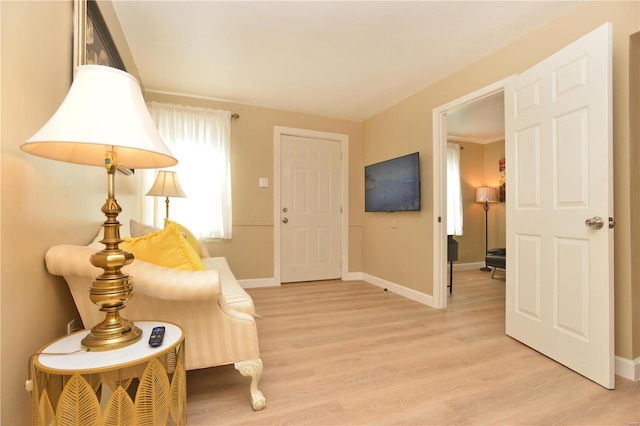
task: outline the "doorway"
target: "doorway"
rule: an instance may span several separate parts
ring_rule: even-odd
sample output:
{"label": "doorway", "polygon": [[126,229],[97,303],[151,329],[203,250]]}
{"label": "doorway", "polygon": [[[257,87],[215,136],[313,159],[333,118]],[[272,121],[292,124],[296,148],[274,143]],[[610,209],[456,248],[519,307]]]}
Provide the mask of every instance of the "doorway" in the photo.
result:
{"label": "doorway", "polygon": [[[448,203],[447,208],[447,234],[454,234],[458,249],[454,274],[449,277],[450,282],[459,271],[478,269],[493,274],[493,268],[487,267],[484,262],[485,252],[491,249],[506,247],[506,215],[505,159],[506,155],[505,132],[504,93],[498,93],[447,114],[448,151],[447,178]],[[460,191],[455,190],[458,179],[459,175]],[[488,198],[486,205],[478,200]],[[498,274],[504,276],[504,270]],[[455,161],[456,152],[459,160]],[[460,148],[451,151],[456,146]],[[459,212],[460,216],[453,213]]]}
{"label": "doorway", "polygon": [[433,203],[435,220],[433,229],[434,241],[433,296],[433,300],[435,308],[446,308],[448,295],[447,265],[446,200],[446,149],[448,138],[448,130],[447,125],[448,115],[464,109],[493,97],[500,96],[504,97],[504,91],[507,78],[484,88],[478,90],[437,108],[433,112]]}

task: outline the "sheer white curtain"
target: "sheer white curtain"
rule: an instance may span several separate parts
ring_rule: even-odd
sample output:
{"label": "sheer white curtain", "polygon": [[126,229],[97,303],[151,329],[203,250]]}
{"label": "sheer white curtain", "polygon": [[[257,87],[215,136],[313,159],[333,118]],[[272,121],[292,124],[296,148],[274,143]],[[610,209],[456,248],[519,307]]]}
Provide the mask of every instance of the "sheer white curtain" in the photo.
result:
{"label": "sheer white curtain", "polygon": [[463,234],[463,214],[460,175],[460,146],[456,144],[448,143],[447,148],[447,234],[459,236]]}
{"label": "sheer white curtain", "polygon": [[[187,198],[170,198],[169,219],[184,225],[198,238],[232,239],[232,203],[230,165],[230,128],[231,112],[226,111],[150,102],[147,106],[162,138],[178,161],[177,165],[167,170],[175,171],[182,188],[186,194]],[[156,226],[163,227],[165,215],[165,197],[144,196],[142,212],[145,223],[152,223]],[[147,192],[152,186],[158,170],[143,171],[143,193]]]}

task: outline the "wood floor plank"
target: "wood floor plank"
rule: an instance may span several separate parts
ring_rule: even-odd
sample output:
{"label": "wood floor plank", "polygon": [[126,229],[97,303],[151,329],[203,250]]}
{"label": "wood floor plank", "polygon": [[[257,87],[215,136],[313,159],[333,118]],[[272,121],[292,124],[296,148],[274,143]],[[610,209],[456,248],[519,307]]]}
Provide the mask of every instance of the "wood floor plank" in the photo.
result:
{"label": "wood floor plank", "polygon": [[361,281],[327,281],[284,285],[280,287],[249,289],[258,313],[259,340],[264,367],[260,388],[267,398],[267,407],[258,413],[252,410],[249,401],[248,379],[241,376],[231,365],[188,372],[188,420],[191,425],[433,425],[500,424],[637,425],[640,420],[640,383],[617,378],[617,390],[609,391],[505,335],[504,330],[504,279],[481,271],[454,272],[454,290],[446,310],[433,309]]}

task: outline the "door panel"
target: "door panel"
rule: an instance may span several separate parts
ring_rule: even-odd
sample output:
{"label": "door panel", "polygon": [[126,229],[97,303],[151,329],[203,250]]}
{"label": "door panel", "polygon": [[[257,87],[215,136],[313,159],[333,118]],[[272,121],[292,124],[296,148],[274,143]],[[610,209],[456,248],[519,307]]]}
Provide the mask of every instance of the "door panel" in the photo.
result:
{"label": "door panel", "polygon": [[526,209],[536,209],[540,208],[541,200],[541,185],[540,142],[540,130],[539,126],[534,126],[518,131],[515,136],[515,140],[514,149],[518,166],[516,178],[516,187],[515,196],[517,208],[522,211]]}
{"label": "door panel", "polygon": [[557,272],[557,276],[554,282],[555,306],[554,326],[558,329],[570,334],[574,337],[588,341],[589,333],[589,255],[589,241],[559,238],[555,241],[557,254],[556,258],[557,264],[553,267]]}
{"label": "door panel", "polygon": [[540,236],[527,235],[519,234],[516,240],[516,260],[515,267],[519,269],[518,279],[516,283],[516,304],[515,308],[518,314],[528,317],[531,320],[540,321],[541,315],[541,276],[540,272],[541,262],[541,241]]}
{"label": "door panel", "polygon": [[607,388],[614,388],[613,327],[613,231],[605,226],[600,229],[586,225],[585,220],[598,216],[607,224],[607,217],[613,217],[611,112],[611,27],[608,23],[516,77],[512,86],[505,90],[507,181],[514,190],[513,196],[507,196],[507,249],[510,266],[507,270],[506,333]]}
{"label": "door panel", "polygon": [[285,135],[281,138],[281,251],[281,282],[294,282],[340,278],[341,241],[340,226],[340,142]]}

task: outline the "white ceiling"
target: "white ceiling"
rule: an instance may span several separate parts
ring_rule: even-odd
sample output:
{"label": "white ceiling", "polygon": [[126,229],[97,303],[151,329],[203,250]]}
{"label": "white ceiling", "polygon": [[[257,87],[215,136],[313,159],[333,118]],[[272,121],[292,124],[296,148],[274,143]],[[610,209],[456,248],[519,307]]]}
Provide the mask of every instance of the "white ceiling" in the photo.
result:
{"label": "white ceiling", "polygon": [[[113,4],[146,90],[201,97],[351,120],[363,120],[395,104],[435,82],[578,7],[583,0],[561,1],[226,1],[149,1],[115,0]],[[458,121],[451,120],[450,132],[460,128],[460,137],[476,137],[461,128],[476,116],[467,114]],[[478,122],[488,124],[493,120],[486,111]],[[494,130],[484,129],[489,134]]]}
{"label": "white ceiling", "polygon": [[499,93],[483,99],[461,109],[451,112],[447,114],[447,132],[450,139],[466,142],[480,143],[483,144],[504,140],[504,97],[502,93]]}

